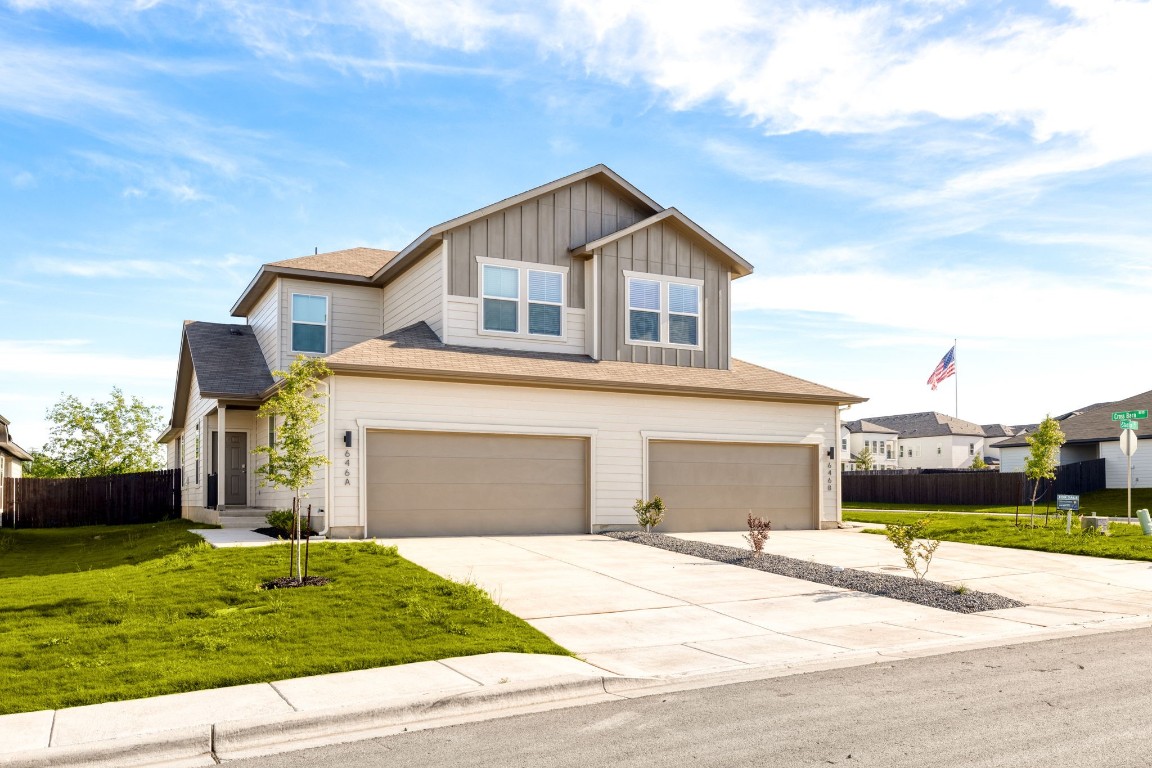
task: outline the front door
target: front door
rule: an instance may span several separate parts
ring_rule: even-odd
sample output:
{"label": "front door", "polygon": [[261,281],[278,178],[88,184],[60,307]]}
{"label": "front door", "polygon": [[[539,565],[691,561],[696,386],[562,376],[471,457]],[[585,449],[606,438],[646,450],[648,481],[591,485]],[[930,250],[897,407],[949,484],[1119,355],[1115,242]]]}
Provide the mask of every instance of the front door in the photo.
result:
{"label": "front door", "polygon": [[228,431],[225,436],[225,483],[224,504],[230,506],[245,506],[247,502],[247,437],[246,433]]}

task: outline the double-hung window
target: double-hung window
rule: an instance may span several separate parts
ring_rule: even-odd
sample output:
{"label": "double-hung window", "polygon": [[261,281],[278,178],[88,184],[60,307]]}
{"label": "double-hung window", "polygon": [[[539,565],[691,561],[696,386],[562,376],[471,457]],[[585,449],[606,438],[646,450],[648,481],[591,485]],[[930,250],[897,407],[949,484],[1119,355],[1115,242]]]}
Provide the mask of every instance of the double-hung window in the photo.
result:
{"label": "double-hung window", "polygon": [[482,331],[489,332],[560,338],[564,333],[564,273],[560,271],[484,263],[481,268],[482,280],[481,297]]}
{"label": "double-hung window", "polygon": [[628,322],[628,339],[630,343],[650,344],[699,348],[701,332],[701,283],[697,281],[688,281],[653,275],[635,275],[626,273]]}
{"label": "double-hung window", "polygon": [[292,328],[291,333],[292,352],[318,353],[324,355],[327,351],[328,297],[321,295],[292,294],[291,303]]}

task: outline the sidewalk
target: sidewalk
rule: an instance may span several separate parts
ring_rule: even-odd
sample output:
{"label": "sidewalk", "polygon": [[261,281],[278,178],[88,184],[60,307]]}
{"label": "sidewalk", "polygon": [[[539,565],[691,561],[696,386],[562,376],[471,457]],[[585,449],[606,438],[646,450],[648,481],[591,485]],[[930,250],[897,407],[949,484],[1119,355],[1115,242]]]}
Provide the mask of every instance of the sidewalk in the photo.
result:
{"label": "sidewalk", "polygon": [[[588,534],[565,537],[499,537],[398,540],[402,555],[444,576],[475,581],[501,604],[583,658],[501,653],[0,717],[0,766],[194,766],[453,723],[729,683],[1045,639],[1152,626],[1152,563],[1110,560],[944,542],[928,572],[932,579],[1010,596],[1028,603],[1027,607],[965,615],[783,577]],[[899,554],[884,538],[857,530],[773,532],[767,548],[772,553],[865,570],[904,573]],[[745,547],[738,533],[699,533],[682,537]],[[205,531],[226,536],[220,546],[253,546],[235,531]]]}

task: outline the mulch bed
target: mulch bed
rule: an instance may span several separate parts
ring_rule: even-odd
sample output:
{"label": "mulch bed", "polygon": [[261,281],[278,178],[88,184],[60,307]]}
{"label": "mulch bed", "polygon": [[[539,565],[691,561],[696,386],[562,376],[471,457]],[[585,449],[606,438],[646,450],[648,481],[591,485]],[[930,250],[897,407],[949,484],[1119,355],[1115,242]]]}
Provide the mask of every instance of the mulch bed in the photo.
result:
{"label": "mulch bed", "polygon": [[264,590],[295,588],[309,586],[321,586],[329,583],[333,580],[327,577],[315,576],[308,576],[299,581],[294,577],[282,577],[263,582],[261,586]]}

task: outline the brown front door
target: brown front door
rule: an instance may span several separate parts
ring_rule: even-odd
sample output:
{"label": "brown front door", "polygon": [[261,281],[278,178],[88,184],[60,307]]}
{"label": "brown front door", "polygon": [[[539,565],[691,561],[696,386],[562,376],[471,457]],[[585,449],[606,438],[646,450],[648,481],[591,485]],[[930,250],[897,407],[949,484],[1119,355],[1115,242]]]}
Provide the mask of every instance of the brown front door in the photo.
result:
{"label": "brown front door", "polygon": [[247,437],[245,432],[227,432],[225,447],[225,486],[224,501],[225,505],[238,505],[242,506],[247,504]]}

